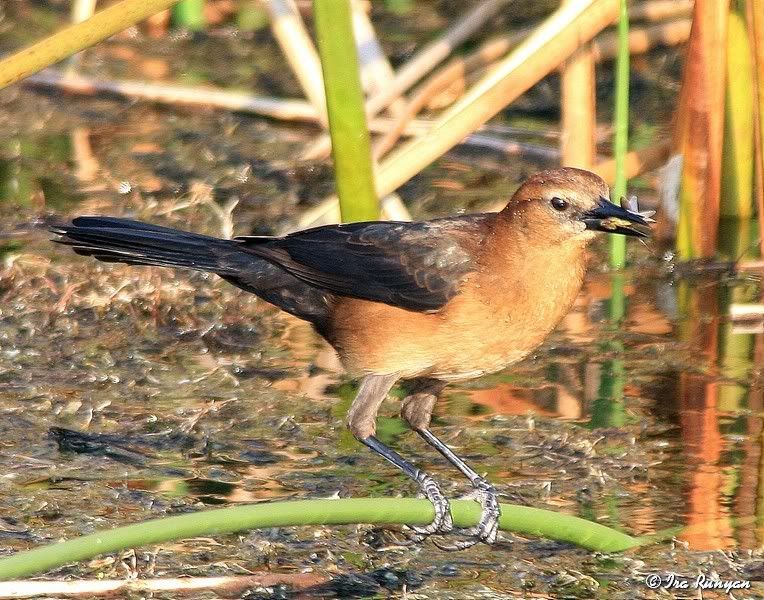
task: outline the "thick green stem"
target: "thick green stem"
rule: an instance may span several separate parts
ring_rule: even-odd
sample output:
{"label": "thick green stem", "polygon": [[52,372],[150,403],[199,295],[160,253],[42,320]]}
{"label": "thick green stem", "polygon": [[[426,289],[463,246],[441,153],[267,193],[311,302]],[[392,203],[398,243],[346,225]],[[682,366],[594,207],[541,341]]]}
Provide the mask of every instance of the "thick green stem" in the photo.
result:
{"label": "thick green stem", "polygon": [[0,61],[0,89],[5,87],[60,61],[117,33],[175,4],[178,0],[122,0],[95,14],[85,21],[70,26]]}
{"label": "thick green stem", "polygon": [[[743,11],[736,7],[734,2],[729,13],[727,48],[727,75],[725,89],[725,127],[722,160],[722,183],[720,205],[720,217],[736,217],[747,221],[754,213],[754,180],[755,158],[754,141],[755,122],[754,115],[755,103],[752,48]],[[721,240],[717,240],[717,245],[721,245]]]}
{"label": "thick green stem", "polygon": [[206,25],[206,21],[204,12],[205,0],[181,0],[173,7],[172,14],[172,21],[174,25],[192,31],[203,31]]}
{"label": "thick green stem", "polygon": [[313,4],[318,43],[323,73],[336,182],[342,221],[359,221],[376,219],[379,215],[379,204],[375,187],[370,145],[370,138],[367,126],[356,45],[354,40],[349,0],[314,0]]}
{"label": "thick green stem", "polygon": [[[240,506],[169,517],[92,534],[16,554],[0,561],[0,581],[37,574],[68,563],[91,558],[100,554],[138,546],[203,535],[231,533],[247,529],[307,525],[335,525],[359,523],[424,525],[432,521],[434,514],[432,503],[423,499],[387,498],[365,498],[359,499],[287,501]],[[614,552],[626,550],[641,544],[640,540],[601,525],[575,517],[535,508],[504,504],[499,526],[504,530],[573,543],[593,551]],[[480,517],[481,508],[475,501],[457,500],[450,503],[455,527],[475,527]]]}
{"label": "thick green stem", "polygon": [[[613,200],[618,203],[621,198],[626,196],[626,184],[625,159],[628,149],[629,91],[629,20],[626,0],[620,0],[618,31],[618,51],[616,63],[616,76],[615,111],[614,117],[615,123],[614,150],[615,166],[615,183],[613,193]],[[610,237],[610,263],[612,268],[621,269],[625,266],[626,258],[626,240],[624,236],[614,235]]]}

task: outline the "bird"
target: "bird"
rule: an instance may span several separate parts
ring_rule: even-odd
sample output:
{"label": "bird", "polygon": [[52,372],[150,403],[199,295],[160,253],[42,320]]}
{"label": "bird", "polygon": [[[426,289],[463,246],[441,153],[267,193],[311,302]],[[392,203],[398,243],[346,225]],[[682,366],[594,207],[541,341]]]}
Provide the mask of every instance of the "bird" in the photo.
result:
{"label": "bird", "polygon": [[467,214],[416,222],[375,221],[325,225],[280,236],[245,236],[223,239],[122,218],[102,216],[79,216],[67,224],[51,226],[55,241],[72,247],[74,252],[108,262],[182,268],[214,273],[232,284],[307,322],[334,347],[348,373],[361,381],[345,422],[356,439],[415,481],[435,510],[431,524],[413,527],[418,539],[453,531],[449,501],[434,478],[376,437],[377,410],[398,381],[406,392],[399,411],[404,422],[471,482],[473,498],[481,504],[481,520],[455,548],[497,541],[500,508],[495,487],[434,434],[430,426],[433,409],[446,384],[500,371],[532,353],[567,313],[583,285],[588,247],[599,231],[643,238],[650,235],[650,215],[612,203],[607,183],[593,172],[564,166],[538,172],[523,182],[500,212]]}

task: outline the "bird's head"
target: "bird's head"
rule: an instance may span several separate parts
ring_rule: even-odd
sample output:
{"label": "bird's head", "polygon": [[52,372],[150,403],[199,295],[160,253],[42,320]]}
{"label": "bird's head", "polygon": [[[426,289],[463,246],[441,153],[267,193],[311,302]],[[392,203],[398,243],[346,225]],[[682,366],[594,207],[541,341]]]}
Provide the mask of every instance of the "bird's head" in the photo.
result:
{"label": "bird's head", "polygon": [[597,231],[641,237],[650,236],[649,215],[626,209],[610,202],[608,186],[603,179],[588,171],[569,167],[542,171],[528,178],[516,192],[502,213],[513,218],[520,217],[523,226],[537,232],[549,241],[559,241],[574,240],[587,241],[593,238]]}

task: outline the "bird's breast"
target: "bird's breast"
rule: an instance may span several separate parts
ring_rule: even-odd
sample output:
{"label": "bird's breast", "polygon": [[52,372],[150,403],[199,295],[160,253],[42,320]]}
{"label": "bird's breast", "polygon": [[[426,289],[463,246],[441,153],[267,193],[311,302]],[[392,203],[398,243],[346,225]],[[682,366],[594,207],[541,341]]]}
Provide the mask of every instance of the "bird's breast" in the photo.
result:
{"label": "bird's breast", "polygon": [[338,351],[346,367],[353,373],[400,373],[403,378],[428,376],[446,380],[468,379],[496,371],[522,359],[538,347],[569,309],[581,287],[584,266],[582,258],[578,261],[556,264],[536,272],[530,264],[488,268],[470,274],[455,297],[439,311],[434,313],[418,313],[383,304],[347,298],[339,299],[333,311],[329,339]]}

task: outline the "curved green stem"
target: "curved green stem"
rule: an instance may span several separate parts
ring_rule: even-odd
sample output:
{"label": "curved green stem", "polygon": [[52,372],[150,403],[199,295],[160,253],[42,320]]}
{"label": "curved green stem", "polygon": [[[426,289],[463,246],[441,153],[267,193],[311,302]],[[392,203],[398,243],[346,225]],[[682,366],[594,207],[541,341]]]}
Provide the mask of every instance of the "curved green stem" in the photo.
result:
{"label": "curved green stem", "polygon": [[[67,563],[91,558],[100,554],[138,546],[197,536],[237,532],[247,529],[307,525],[335,525],[361,523],[426,525],[432,521],[434,513],[431,503],[423,499],[387,498],[289,501],[240,506],[169,517],[117,528],[18,553],[0,561],[0,581],[41,573]],[[599,524],[575,517],[545,510],[523,506],[503,504],[500,525],[502,530],[572,543],[594,551],[616,552],[635,547],[643,541]],[[455,500],[450,503],[454,526],[461,528],[476,526],[482,509],[475,501]]]}

